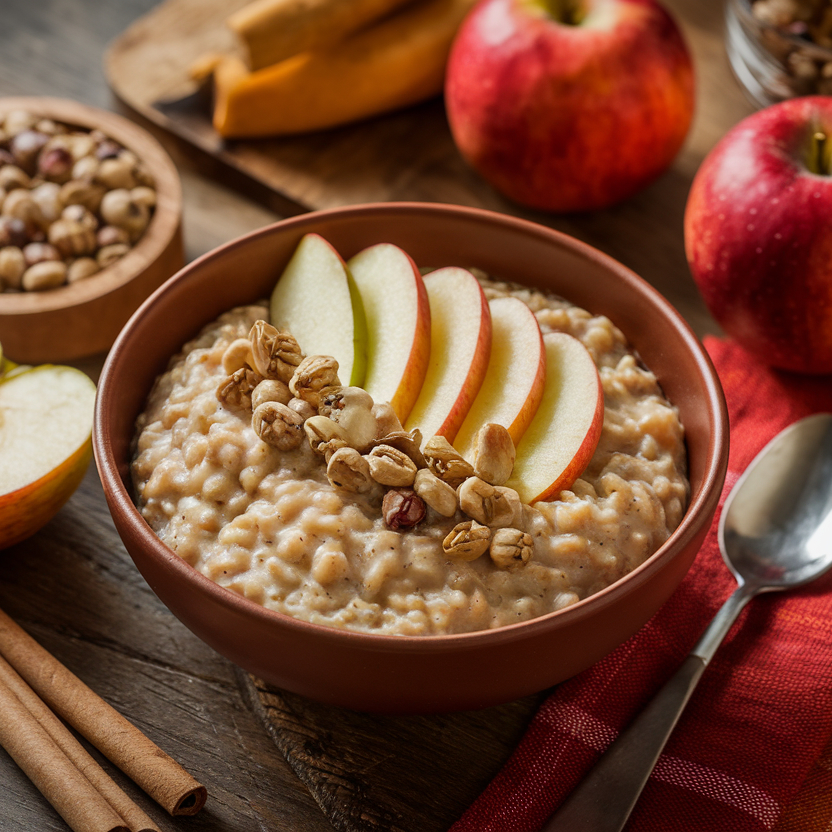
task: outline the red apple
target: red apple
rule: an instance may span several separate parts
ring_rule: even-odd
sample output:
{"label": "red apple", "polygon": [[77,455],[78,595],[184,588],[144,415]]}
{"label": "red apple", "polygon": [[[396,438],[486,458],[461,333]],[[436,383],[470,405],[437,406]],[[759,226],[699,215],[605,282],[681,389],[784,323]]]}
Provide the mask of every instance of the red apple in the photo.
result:
{"label": "red apple", "polygon": [[688,199],[685,216],[685,244],[690,269],[711,312],[730,336],[768,363],[779,368],[810,373],[832,373],[832,97],[820,96],[787,100],[751,115],[734,127],[707,156],[696,175]]}
{"label": "red apple", "polygon": [[446,78],[446,105],[453,137],[464,158],[497,189],[516,202],[536,208],[560,212],[597,209],[618,202],[647,185],[671,164],[687,133],[695,104],[692,62],[684,40],[670,15],[653,0],[481,0],[461,26],[452,48]]}

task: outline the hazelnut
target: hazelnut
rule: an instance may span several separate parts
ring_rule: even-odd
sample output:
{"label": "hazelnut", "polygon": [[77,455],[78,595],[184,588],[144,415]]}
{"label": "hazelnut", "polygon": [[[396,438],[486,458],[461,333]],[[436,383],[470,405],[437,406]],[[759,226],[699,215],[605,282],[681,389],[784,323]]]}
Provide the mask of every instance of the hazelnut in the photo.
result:
{"label": "hazelnut", "polygon": [[106,190],[103,186],[84,180],[72,179],[61,186],[60,193],[61,202],[66,206],[76,205],[82,206],[92,212],[98,211]]}
{"label": "hazelnut", "polygon": [[34,127],[35,130],[48,136],[54,136],[66,132],[66,128],[62,125],[48,118],[44,118],[37,121]]}
{"label": "hazelnut", "polygon": [[22,131],[16,135],[11,141],[9,148],[17,165],[31,175],[35,171],[37,164],[37,156],[49,139],[46,134],[31,129]]}
{"label": "hazelnut", "polygon": [[2,216],[0,219],[0,246],[14,246],[22,248],[26,243],[30,241],[25,224],[20,219]]}
{"label": "hazelnut", "polygon": [[[252,406],[255,410],[259,405],[269,401],[278,402],[282,404],[288,405],[292,398],[290,391],[285,383],[275,379],[265,379],[257,385],[252,394]],[[233,357],[227,350],[223,358],[223,364],[225,367],[227,361],[230,361]],[[303,420],[302,415],[292,408],[291,409]],[[240,344],[241,339],[231,344]],[[238,351],[243,348],[238,345]]]}
{"label": "hazelnut", "polygon": [[19,188],[26,188],[29,186],[30,178],[21,168],[13,164],[4,164],[0,169],[0,186],[7,191],[10,191]]}
{"label": "hazelnut", "polygon": [[100,248],[96,255],[96,259],[100,267],[103,268],[111,264],[125,255],[130,249],[129,245],[121,243],[117,243]]}
{"label": "hazelnut", "polygon": [[21,284],[21,279],[26,268],[26,263],[22,250],[16,246],[6,246],[0,249],[0,283],[7,287],[16,288],[20,288]]}
{"label": "hazelnut", "polygon": [[109,189],[123,188],[128,190],[136,186],[136,181],[133,175],[133,164],[123,155],[101,161],[95,177],[96,181]]}
{"label": "hazelnut", "polygon": [[426,512],[425,502],[411,489],[400,488],[389,490],[385,493],[382,504],[382,512],[386,525],[393,530],[410,529],[424,519]]}
{"label": "hazelnut", "polygon": [[96,236],[98,247],[104,247],[116,244],[125,244],[129,243],[129,235],[124,229],[111,225],[105,225],[98,230]]}
{"label": "hazelnut", "polygon": [[95,232],[98,227],[98,221],[93,213],[81,204],[70,204],[65,207],[61,213],[61,218],[73,222],[77,222]]}
{"label": "hazelnut", "polygon": [[26,110],[20,109],[8,111],[3,124],[3,128],[7,135],[12,137],[25,130],[31,129],[36,124],[36,118]]}
{"label": "hazelnut", "polygon": [[94,156],[85,156],[80,159],[73,165],[72,172],[72,179],[87,181],[92,181],[97,173],[100,163]]}
{"label": "hazelnut", "polygon": [[101,268],[96,260],[90,257],[81,257],[70,264],[67,271],[67,283],[73,283],[85,279],[99,272]]}
{"label": "hazelnut", "polygon": [[[116,157],[121,153],[122,148],[118,143],[113,140],[102,136],[98,143],[93,156],[100,161]],[[93,136],[94,141],[97,137]]]}
{"label": "hazelnut", "polygon": [[69,152],[75,162],[83,158],[94,154],[96,147],[96,141],[86,132],[74,132],[61,138],[63,145]]}
{"label": "hazelnut", "polygon": [[46,225],[45,219],[37,203],[32,197],[29,189],[19,188],[9,192],[3,202],[2,215],[19,219],[27,225]]}
{"label": "hazelnut", "polygon": [[130,235],[131,239],[136,239],[145,229],[149,221],[149,209],[144,205],[137,204],[133,201],[129,191],[125,189],[116,189],[108,192],[104,197],[101,204],[100,213],[106,223],[125,229]]}
{"label": "hazelnut", "polygon": [[28,268],[23,274],[21,282],[23,288],[28,291],[36,291],[54,288],[61,285],[66,281],[67,269],[66,264],[60,261],[43,261]]}
{"label": "hazelnut", "polygon": [[44,182],[30,191],[31,197],[37,204],[40,209],[46,223],[50,223],[56,220],[60,215],[63,204],[60,199],[60,194],[61,186],[53,182]]}
{"label": "hazelnut", "polygon": [[135,167],[133,172],[138,185],[153,188],[155,188],[155,179],[148,169],[140,162]]}
{"label": "hazelnut", "polygon": [[96,247],[95,232],[79,222],[61,218],[50,226],[47,239],[66,257],[73,256],[80,256],[92,253]]}
{"label": "hazelnut", "polygon": [[148,209],[155,207],[157,199],[156,191],[151,187],[146,186],[142,186],[134,187],[131,191],[131,197],[135,203],[146,206]]}
{"label": "hazelnut", "polygon": [[29,267],[38,263],[50,260],[56,261],[61,260],[61,255],[57,248],[49,243],[39,242],[33,242],[25,246],[22,251],[25,259],[26,266]]}
{"label": "hazelnut", "polygon": [[[10,152],[6,149],[0,146],[0,166],[9,165],[14,165],[14,158]],[[2,142],[2,131],[0,131],[0,142]]]}
{"label": "hazelnut", "polygon": [[38,171],[45,179],[63,184],[70,179],[74,161],[73,157],[65,147],[59,146],[46,146],[38,158]]}

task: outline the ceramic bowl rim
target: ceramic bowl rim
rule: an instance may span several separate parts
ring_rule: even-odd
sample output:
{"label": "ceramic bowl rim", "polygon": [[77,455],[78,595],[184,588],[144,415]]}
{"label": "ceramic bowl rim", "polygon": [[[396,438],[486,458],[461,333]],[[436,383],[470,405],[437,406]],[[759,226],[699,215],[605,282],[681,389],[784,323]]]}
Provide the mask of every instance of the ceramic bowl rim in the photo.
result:
{"label": "ceramic bowl rim", "polygon": [[[355,205],[307,213],[284,219],[225,243],[191,262],[169,279],[138,308],[115,341],[102,370],[96,404],[93,437],[96,464],[112,506],[145,547],[147,553],[184,581],[192,582],[220,606],[268,625],[310,635],[337,644],[361,645],[367,651],[416,653],[429,652],[449,652],[475,641],[479,647],[527,638],[559,623],[590,617],[596,609],[613,603],[620,595],[635,591],[694,539],[716,505],[727,466],[728,424],[724,396],[712,362],[687,322],[656,289],[620,262],[585,243],[556,230],[523,219],[482,209],[436,203],[401,202]],[[151,314],[174,284],[191,278],[206,261],[248,244],[252,239],[309,224],[323,218],[336,219],[345,214],[370,217],[380,213],[457,215],[488,224],[508,225],[525,234],[548,237],[551,242],[611,270],[634,290],[648,295],[664,313],[695,360],[707,394],[707,404],[713,425],[701,487],[692,495],[681,523],[664,544],[641,565],[598,593],[567,607],[532,619],[491,629],[455,634],[404,636],[359,632],[304,621],[264,607],[227,588],[220,586],[183,560],[154,534],[133,503],[119,474],[110,437],[106,434],[107,411],[115,406],[111,386],[115,369],[128,345],[133,324],[140,318]]]}

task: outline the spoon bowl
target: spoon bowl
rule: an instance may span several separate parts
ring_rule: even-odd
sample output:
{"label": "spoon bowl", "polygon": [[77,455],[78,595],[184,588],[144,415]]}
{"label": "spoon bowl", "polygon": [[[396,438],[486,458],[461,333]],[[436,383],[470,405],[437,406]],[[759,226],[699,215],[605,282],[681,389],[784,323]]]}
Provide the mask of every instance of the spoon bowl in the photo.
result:
{"label": "spoon bowl", "polygon": [[813,580],[832,566],[832,414],[817,414],[793,425],[782,432],[763,450],[738,481],[725,503],[719,526],[719,541],[724,560],[741,585],[755,588],[756,592],[784,590]]}
{"label": "spoon bowl", "polygon": [[746,602],[761,592],[780,591],[800,586],[821,576],[832,567],[832,414],[819,414],[805,418],[782,431],[764,448],[738,480],[725,503],[718,528],[718,540],[723,559],[737,580],[738,587],[727,599],[685,661],[641,713],[606,750],[592,770],[543,827],[544,832],[621,832],[696,684]]}

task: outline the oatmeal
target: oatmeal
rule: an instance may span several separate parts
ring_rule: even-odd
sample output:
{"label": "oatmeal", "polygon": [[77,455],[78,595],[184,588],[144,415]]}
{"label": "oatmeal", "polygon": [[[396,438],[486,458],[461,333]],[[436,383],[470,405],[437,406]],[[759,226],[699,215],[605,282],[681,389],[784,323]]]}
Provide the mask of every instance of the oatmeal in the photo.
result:
{"label": "oatmeal", "polygon": [[[157,381],[139,421],[132,471],[138,506],[153,530],[181,557],[212,580],[268,608],[314,623],[380,634],[427,635],[473,631],[520,622],[569,605],[604,588],[638,566],[663,543],[683,518],[688,490],[682,425],[651,372],[643,367],[610,320],[534,291],[484,280],[487,297],[517,296],[533,309],[543,332],[561,331],[580,339],[594,360],[604,389],[604,420],[598,447],[583,474],[554,501],[525,505],[503,482],[510,470],[504,438],[495,430],[485,440],[496,450],[489,460],[490,482],[477,476],[440,437],[412,437],[359,388],[339,388],[335,369],[320,355],[302,358],[291,343],[278,344],[265,328],[262,355],[253,355],[248,337],[256,322],[269,319],[265,306],[243,307],[225,314],[186,346]],[[279,361],[284,365],[261,391],[263,363]]]}

